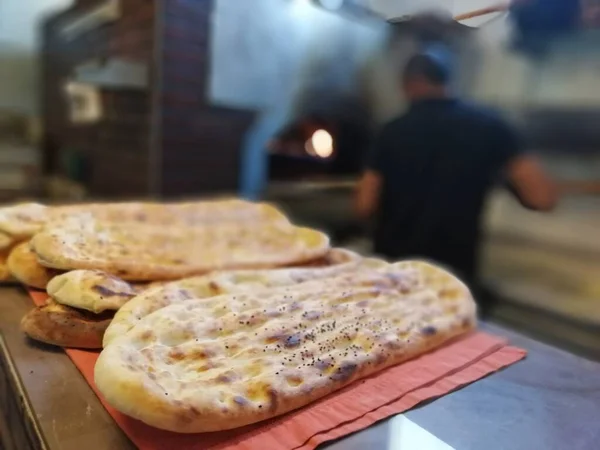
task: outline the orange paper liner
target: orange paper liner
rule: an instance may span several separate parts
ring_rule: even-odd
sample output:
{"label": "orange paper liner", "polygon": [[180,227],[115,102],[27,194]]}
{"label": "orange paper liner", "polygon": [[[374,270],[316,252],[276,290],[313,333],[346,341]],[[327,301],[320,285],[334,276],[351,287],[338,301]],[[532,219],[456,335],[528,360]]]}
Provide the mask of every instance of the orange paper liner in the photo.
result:
{"label": "orange paper liner", "polygon": [[[355,383],[342,390],[306,407],[275,419],[239,429],[224,432],[196,434],[179,434],[157,429],[125,415],[108,405],[96,388],[93,377],[94,368],[99,352],[67,349],[67,353],[118,425],[137,447],[143,450],[175,449],[182,450],[311,450],[327,441],[337,439],[366,428],[381,420],[406,411],[423,402],[442,396],[517,362],[526,356],[526,350],[508,346],[506,340],[481,332],[475,332],[434,351]],[[48,296],[44,292],[29,291],[36,305],[43,304]]]}

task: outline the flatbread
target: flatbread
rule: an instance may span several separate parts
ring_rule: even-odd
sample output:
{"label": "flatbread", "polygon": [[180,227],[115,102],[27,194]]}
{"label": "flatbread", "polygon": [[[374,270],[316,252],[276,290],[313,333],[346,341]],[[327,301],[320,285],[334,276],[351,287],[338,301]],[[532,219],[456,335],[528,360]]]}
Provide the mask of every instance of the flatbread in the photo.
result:
{"label": "flatbread", "polygon": [[277,221],[288,222],[286,216],[273,206],[266,203],[253,203],[238,199],[221,199],[216,200],[181,203],[118,203],[73,205],[50,208],[48,222],[54,222],[66,219],[74,216],[87,214],[98,220],[109,222],[162,225],[187,225],[192,226],[241,221],[250,222]]}
{"label": "flatbread", "polygon": [[296,227],[286,222],[272,222],[253,224],[238,224],[224,223],[210,226],[196,227],[119,224],[76,218],[45,229],[34,236],[31,242],[41,264],[47,267],[62,270],[101,270],[131,281],[150,281],[179,279],[218,270],[266,268],[299,264],[323,257],[329,251],[329,240],[326,235],[312,229]]}
{"label": "flatbread", "polygon": [[0,252],[0,283],[11,283],[16,281],[10,272],[8,266],[7,262],[8,256],[5,252]]}
{"label": "flatbread", "polygon": [[308,268],[288,268],[269,270],[249,270],[217,272],[202,276],[185,279],[147,290],[138,296],[124,304],[119,310],[105,334],[104,341],[105,346],[119,337],[125,334],[144,317],[166,306],[194,298],[205,298],[220,295],[274,287],[284,287],[320,279],[331,278],[357,269],[363,261],[358,254],[344,249],[332,249],[326,257],[330,265],[322,267]]}
{"label": "flatbread", "polygon": [[268,203],[256,203],[238,199],[218,199],[216,200],[184,203],[160,204],[158,208],[165,208],[168,216],[161,223],[165,225],[184,223],[190,225],[203,225],[219,223],[236,222],[250,223],[275,222],[280,222],[289,223],[288,218],[278,209],[274,206]]}
{"label": "flatbread", "polygon": [[99,271],[78,270],[65,273],[52,279],[47,286],[47,292],[58,303],[98,314],[108,310],[116,311],[127,302],[143,291],[145,287],[134,285],[112,275]]}
{"label": "flatbread", "polygon": [[0,232],[0,252],[2,252],[10,250],[17,242],[14,238],[6,233],[2,232]]}
{"label": "flatbread", "polygon": [[[476,321],[476,308],[468,289],[452,276],[424,263],[410,263],[373,279],[371,283],[337,287],[331,281],[308,283],[312,288],[276,289],[216,297],[209,300],[191,300],[166,307],[144,318],[127,334],[104,349],[95,365],[95,384],[107,402],[120,411],[155,427],[181,433],[211,432],[235,428],[271,418],[299,408],[338,390],[351,383],[426,352],[473,328]],[[432,288],[427,283],[428,278],[449,280],[445,285]]]}
{"label": "flatbread", "polygon": [[45,289],[50,280],[61,273],[60,271],[49,269],[39,264],[36,254],[31,249],[30,243],[26,241],[13,248],[10,253],[7,260],[7,266],[10,273],[16,280],[28,286],[39,289]]}
{"label": "flatbread", "polygon": [[195,225],[233,221],[255,222],[268,221],[280,221],[287,222],[286,216],[273,206],[265,203],[254,203],[236,199],[220,199],[216,200],[181,203],[144,203],[140,202],[95,204],[81,204],[50,207],[35,203],[26,203],[0,208],[0,232],[10,236],[18,241],[27,240],[49,223],[59,222],[67,218],[79,215],[90,215],[96,219],[109,222],[126,223],[149,223],[157,225]]}
{"label": "flatbread", "polygon": [[370,257],[368,258],[363,258],[360,263],[359,270],[367,270],[384,271],[390,269],[390,263],[384,260],[377,258]]}
{"label": "flatbread", "polygon": [[25,240],[31,236],[41,228],[48,218],[48,207],[37,203],[22,203],[6,207],[0,208],[0,231],[11,236],[18,241]]}
{"label": "flatbread", "polygon": [[21,329],[31,338],[45,343],[62,347],[90,349],[101,349],[103,335],[115,312],[108,312],[98,315],[59,304],[50,298],[47,304],[33,309],[22,318]]}

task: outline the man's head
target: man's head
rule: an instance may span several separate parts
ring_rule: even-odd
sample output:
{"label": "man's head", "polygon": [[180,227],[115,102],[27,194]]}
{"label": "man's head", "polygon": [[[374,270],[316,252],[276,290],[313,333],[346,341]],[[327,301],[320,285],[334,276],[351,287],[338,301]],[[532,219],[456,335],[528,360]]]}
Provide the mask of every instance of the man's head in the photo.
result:
{"label": "man's head", "polygon": [[406,98],[410,101],[415,101],[432,98],[443,98],[448,96],[449,92],[449,84],[451,80],[451,70],[449,57],[441,51],[429,50],[413,55],[409,60],[403,71],[402,80],[402,85]]}

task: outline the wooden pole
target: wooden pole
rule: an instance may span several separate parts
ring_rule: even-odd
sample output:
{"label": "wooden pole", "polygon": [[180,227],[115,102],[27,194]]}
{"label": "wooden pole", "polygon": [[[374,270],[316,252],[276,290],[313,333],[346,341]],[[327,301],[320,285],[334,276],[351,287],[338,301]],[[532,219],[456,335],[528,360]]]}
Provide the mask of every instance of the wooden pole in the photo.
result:
{"label": "wooden pole", "polygon": [[469,12],[460,14],[454,17],[454,20],[461,21],[483,16],[486,15],[499,12],[507,12],[510,6],[510,2],[503,2],[496,5],[484,8],[479,9]]}

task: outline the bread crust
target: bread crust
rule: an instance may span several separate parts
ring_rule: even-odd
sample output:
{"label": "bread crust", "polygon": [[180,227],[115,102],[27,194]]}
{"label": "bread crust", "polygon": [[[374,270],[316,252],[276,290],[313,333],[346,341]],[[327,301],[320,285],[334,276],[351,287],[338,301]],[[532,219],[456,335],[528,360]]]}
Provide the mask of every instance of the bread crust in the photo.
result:
{"label": "bread crust", "polygon": [[116,311],[131,299],[143,291],[143,287],[134,285],[105,272],[86,270],[74,270],[53,278],[47,285],[47,293],[58,303],[75,308],[86,310],[98,314],[108,310]]}
{"label": "bread crust", "polygon": [[71,348],[94,349],[101,348],[103,335],[112,318],[112,313],[97,315],[58,304],[50,299],[46,305],[34,308],[24,316],[21,322],[21,330],[32,339],[56,346]]}
{"label": "bread crust", "polygon": [[37,203],[22,203],[6,207],[0,208],[0,231],[9,235],[16,241],[20,241],[28,239],[42,227],[48,217],[48,207]]}
{"label": "bread crust", "polygon": [[103,350],[95,367],[95,382],[103,396],[111,406],[154,427],[182,433],[212,432],[230,429],[272,418],[304,406],[363,378],[422,354],[474,328],[476,320],[476,308],[468,289],[450,274],[425,263],[414,262],[390,266],[386,274],[356,275],[354,285],[337,286],[330,280],[311,283],[291,289],[281,288],[184,302],[166,307],[144,318],[122,338],[113,342]]}
{"label": "bread crust", "polygon": [[205,298],[230,293],[243,292],[249,289],[257,289],[281,286],[288,286],[302,283],[312,280],[329,278],[355,270],[359,267],[363,260],[359,255],[346,249],[334,248],[329,251],[324,259],[328,265],[313,267],[302,267],[284,268],[269,270],[247,270],[216,272],[202,276],[185,279],[147,290],[129,301],[119,310],[104,336],[104,346],[126,333],[142,318],[166,306],[188,300],[192,298]]}
{"label": "bread crust", "polygon": [[216,270],[271,268],[299,264],[317,259],[325,255],[329,249],[329,240],[326,235],[315,230],[293,226],[287,223],[273,222],[261,224],[225,224],[203,227],[193,227],[116,224],[87,219],[74,219],[56,226],[47,227],[32,238],[32,246],[41,264],[47,267],[62,270],[101,270],[131,281],[173,280],[207,273]]}
{"label": "bread crust", "polygon": [[78,215],[88,216],[109,222],[126,223],[153,223],[157,225],[196,225],[240,220],[245,222],[266,221],[276,221],[287,222],[285,215],[272,205],[265,203],[255,203],[233,198],[224,198],[207,201],[176,203],[129,202],[121,203],[92,203],[57,206],[46,206],[36,203],[22,203],[0,208],[0,232],[11,237],[15,243],[30,238],[48,224],[65,220]]}
{"label": "bread crust", "polygon": [[15,238],[4,232],[0,232],[0,252],[4,252],[8,251],[18,243],[15,239]]}
{"label": "bread crust", "polygon": [[9,283],[14,283],[16,280],[10,272],[7,261],[8,255],[4,252],[0,252],[0,283],[6,284]]}
{"label": "bread crust", "polygon": [[52,269],[48,269],[40,264],[35,253],[31,249],[29,240],[14,247],[11,251],[8,257],[7,262],[8,269],[15,279],[27,286],[39,289],[45,289],[50,280],[62,272]]}

